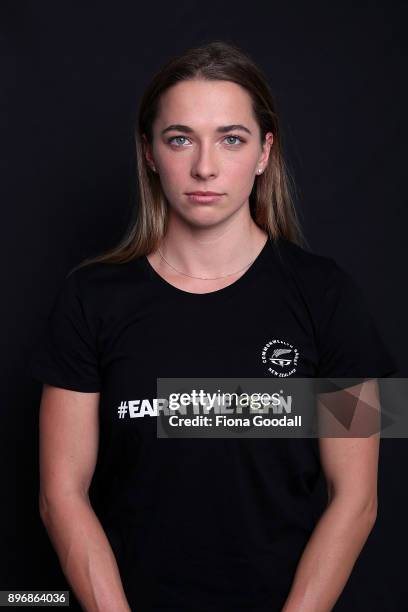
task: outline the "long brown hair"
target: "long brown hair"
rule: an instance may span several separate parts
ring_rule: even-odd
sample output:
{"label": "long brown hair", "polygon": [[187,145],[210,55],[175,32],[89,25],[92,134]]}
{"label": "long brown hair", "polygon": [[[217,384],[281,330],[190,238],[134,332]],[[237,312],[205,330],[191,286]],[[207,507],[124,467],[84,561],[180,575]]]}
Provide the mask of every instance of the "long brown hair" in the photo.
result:
{"label": "long brown hair", "polygon": [[250,212],[253,219],[271,238],[282,237],[301,246],[306,245],[294,204],[293,193],[296,187],[282,155],[281,131],[274,100],[265,77],[253,60],[232,42],[214,41],[207,44],[189,49],[168,61],[154,76],[142,96],[138,111],[138,119],[135,134],[139,196],[138,210],[125,235],[118,245],[98,256],[85,259],[77,268],[94,262],[123,263],[154,250],[167,231],[168,205],[157,174],[152,171],[146,161],[142,143],[143,133],[151,145],[153,138],[152,126],[157,114],[160,97],[167,89],[180,82],[194,79],[231,81],[243,87],[251,96],[254,114],[260,128],[262,144],[267,132],[272,132],[274,137],[267,165],[263,173],[255,178],[255,183],[249,198]]}

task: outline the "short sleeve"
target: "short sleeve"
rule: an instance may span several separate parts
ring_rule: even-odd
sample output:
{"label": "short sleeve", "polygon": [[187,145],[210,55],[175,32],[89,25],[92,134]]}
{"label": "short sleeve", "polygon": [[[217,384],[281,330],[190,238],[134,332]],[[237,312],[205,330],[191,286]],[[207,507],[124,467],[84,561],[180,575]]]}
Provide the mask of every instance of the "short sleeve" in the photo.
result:
{"label": "short sleeve", "polygon": [[319,361],[317,378],[378,378],[390,376],[397,372],[396,364],[380,335],[367,302],[361,290],[356,284],[348,273],[341,269],[333,259],[329,258],[331,264],[326,279],[321,306],[321,312],[320,323],[318,327],[318,345]]}
{"label": "short sleeve", "polygon": [[43,383],[71,390],[87,392],[96,392],[100,390],[100,383],[99,362],[96,339],[90,313],[87,309],[78,282],[78,270],[74,270],[63,280],[46,323],[45,329],[38,342],[28,357],[27,372],[30,377]]}

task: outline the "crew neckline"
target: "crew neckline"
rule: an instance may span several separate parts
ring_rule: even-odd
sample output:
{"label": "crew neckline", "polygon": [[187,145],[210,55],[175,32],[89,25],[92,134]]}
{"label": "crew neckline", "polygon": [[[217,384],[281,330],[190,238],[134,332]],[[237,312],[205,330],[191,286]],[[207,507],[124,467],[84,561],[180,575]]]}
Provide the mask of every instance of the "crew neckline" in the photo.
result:
{"label": "crew neckline", "polygon": [[236,280],[230,284],[217,290],[203,293],[198,293],[186,291],[173,285],[166,280],[153,268],[146,255],[142,255],[142,261],[150,279],[154,281],[156,285],[160,287],[168,293],[177,296],[192,300],[203,300],[218,299],[233,293],[249,282],[256,272],[265,258],[269,250],[272,247],[269,235],[262,248],[248,269]]}

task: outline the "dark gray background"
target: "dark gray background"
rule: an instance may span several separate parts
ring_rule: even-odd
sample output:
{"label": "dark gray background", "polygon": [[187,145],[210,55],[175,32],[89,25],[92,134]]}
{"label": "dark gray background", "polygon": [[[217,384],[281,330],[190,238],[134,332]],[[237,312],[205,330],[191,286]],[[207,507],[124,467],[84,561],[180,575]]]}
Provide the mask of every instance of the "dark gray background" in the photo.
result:
{"label": "dark gray background", "polygon": [[[3,467],[2,576],[0,589],[68,588],[38,515],[38,412],[41,387],[24,376],[26,355],[41,332],[58,287],[67,271],[85,257],[114,245],[124,232],[135,204],[136,184],[133,132],[138,99],[153,72],[168,58],[189,46],[220,39],[234,42],[250,53],[267,73],[280,112],[287,158],[298,187],[298,208],[308,241],[315,252],[333,257],[363,288],[381,332],[399,366],[399,376],[407,376],[407,299],[406,124],[406,12],[403,2],[339,2],[221,3],[49,2],[3,2],[0,11],[2,53],[1,65],[2,127],[1,184],[2,194],[2,277],[5,281],[1,304],[3,325],[2,382],[3,434],[0,457]],[[407,588],[396,579],[406,558],[406,499],[405,490],[406,440],[383,440],[379,487],[379,517],[335,610],[356,610],[352,600],[364,601],[364,609],[383,612],[406,609]]]}

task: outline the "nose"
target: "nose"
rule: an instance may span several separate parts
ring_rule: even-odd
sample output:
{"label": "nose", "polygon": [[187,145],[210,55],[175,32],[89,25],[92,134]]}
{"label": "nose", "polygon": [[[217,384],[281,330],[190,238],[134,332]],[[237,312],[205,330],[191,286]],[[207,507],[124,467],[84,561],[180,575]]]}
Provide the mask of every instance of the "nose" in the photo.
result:
{"label": "nose", "polygon": [[218,173],[218,164],[216,158],[216,154],[211,143],[206,144],[204,143],[198,148],[196,156],[192,163],[191,172],[192,176],[203,179],[207,179],[216,176]]}

